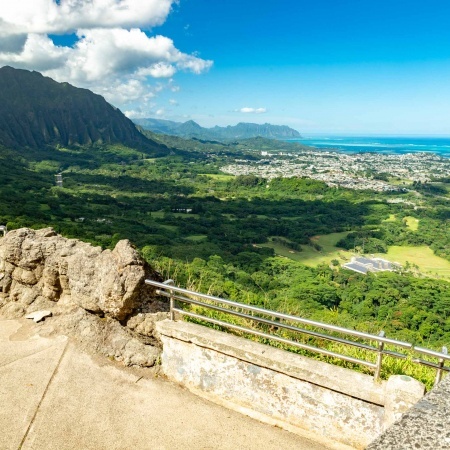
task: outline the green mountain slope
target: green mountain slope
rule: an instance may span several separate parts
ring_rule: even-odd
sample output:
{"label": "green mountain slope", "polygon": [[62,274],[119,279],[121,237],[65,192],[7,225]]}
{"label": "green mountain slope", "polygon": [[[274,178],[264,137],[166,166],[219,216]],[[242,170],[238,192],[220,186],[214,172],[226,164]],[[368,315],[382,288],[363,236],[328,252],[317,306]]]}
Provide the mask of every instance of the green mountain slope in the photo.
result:
{"label": "green mountain slope", "polygon": [[77,88],[67,83],[59,83],[38,73],[7,67],[0,68],[0,144],[14,148],[26,147],[39,148],[46,145],[77,146],[97,144],[120,144],[130,147],[153,152],[166,153],[167,149],[143,136],[136,128],[134,124],[117,109],[105,101],[103,97],[97,95],[86,89]]}

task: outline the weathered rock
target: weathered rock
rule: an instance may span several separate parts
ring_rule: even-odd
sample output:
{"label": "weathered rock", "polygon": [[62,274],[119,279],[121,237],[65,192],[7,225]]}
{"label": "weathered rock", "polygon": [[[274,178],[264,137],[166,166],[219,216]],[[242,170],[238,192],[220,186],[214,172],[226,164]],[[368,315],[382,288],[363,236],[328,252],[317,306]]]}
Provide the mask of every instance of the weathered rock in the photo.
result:
{"label": "weathered rock", "polygon": [[63,311],[56,307],[56,313],[50,320],[46,320],[40,332],[42,336],[62,333],[74,338],[82,348],[88,351],[101,354],[111,359],[121,361],[126,365],[138,365],[144,367],[153,367],[158,358],[161,350],[158,346],[148,345],[140,341],[125,327],[121,326],[119,322],[111,318],[101,318],[90,313],[79,307],[73,307]]}
{"label": "weathered rock", "polygon": [[134,331],[139,334],[144,336],[151,337],[159,338],[155,325],[159,321],[164,320],[169,318],[169,312],[158,312],[156,313],[149,313],[145,314],[141,313],[130,318],[127,322],[127,326]]}
{"label": "weathered rock", "polygon": [[72,302],[93,313],[107,316],[122,320],[147,303],[151,303],[153,290],[144,283],[145,279],[156,275],[127,240],[120,241],[112,251],[93,246],[83,242],[64,238],[58,235],[50,228],[37,231],[25,228],[9,232],[0,242],[0,289],[6,296],[5,301],[13,301],[28,308],[39,296],[56,303],[62,296],[70,298]]}
{"label": "weathered rock", "polygon": [[[161,280],[160,276],[142,259],[128,240],[119,241],[114,250],[105,250],[80,241],[64,238],[49,228],[36,231],[24,228],[10,232],[0,240],[0,312],[5,318],[36,317],[45,310],[48,319],[39,325],[43,334],[64,334],[75,338],[83,348],[123,362],[127,365],[153,366],[160,355],[159,343],[154,334],[154,323],[166,317],[166,313],[148,314],[167,310],[167,303],[154,299],[154,289],[145,284],[145,278]],[[123,327],[119,321],[127,320],[133,326]]]}
{"label": "weathered rock", "polygon": [[4,305],[1,311],[3,317],[7,319],[13,319],[22,317],[25,313],[25,308],[20,304],[16,302],[9,302]]}

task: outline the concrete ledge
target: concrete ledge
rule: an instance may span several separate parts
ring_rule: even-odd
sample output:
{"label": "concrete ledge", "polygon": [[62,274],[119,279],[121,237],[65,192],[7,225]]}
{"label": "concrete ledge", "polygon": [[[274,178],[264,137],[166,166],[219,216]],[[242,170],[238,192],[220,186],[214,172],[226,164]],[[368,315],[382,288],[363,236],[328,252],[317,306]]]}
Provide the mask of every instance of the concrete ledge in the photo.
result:
{"label": "concrete ledge", "polygon": [[373,377],[347,369],[281,350],[262,344],[198,325],[186,322],[162,321],[157,324],[158,330],[162,335],[183,341],[193,343],[201,347],[208,348],[244,361],[282,373],[294,378],[312,383],[377,405],[384,406],[385,400],[386,381],[374,384]]}
{"label": "concrete ledge", "polygon": [[365,447],[424,394],[424,385],[409,377],[399,376],[391,377],[387,382],[375,383],[370,376],[314,360],[188,322],[161,321],[156,325],[163,343],[162,366],[164,372],[168,377],[205,396],[242,412],[253,411],[253,415],[270,423],[275,423],[287,429],[297,428],[307,430],[325,438],[358,448]]}

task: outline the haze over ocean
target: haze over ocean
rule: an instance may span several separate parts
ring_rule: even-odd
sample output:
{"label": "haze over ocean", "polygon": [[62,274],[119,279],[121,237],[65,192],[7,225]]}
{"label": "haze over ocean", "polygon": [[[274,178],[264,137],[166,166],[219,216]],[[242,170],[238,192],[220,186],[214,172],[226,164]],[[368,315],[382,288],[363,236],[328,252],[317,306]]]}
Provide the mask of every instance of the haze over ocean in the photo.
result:
{"label": "haze over ocean", "polygon": [[327,135],[307,136],[301,139],[289,140],[320,149],[332,149],[348,153],[374,152],[388,154],[401,154],[427,152],[428,153],[434,153],[444,157],[450,157],[450,137],[392,136],[333,136]]}

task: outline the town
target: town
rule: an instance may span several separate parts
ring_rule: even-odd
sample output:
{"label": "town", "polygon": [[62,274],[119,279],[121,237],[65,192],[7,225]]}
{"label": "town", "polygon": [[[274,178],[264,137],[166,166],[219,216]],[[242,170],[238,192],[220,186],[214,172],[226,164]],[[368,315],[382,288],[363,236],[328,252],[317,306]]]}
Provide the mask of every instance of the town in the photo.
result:
{"label": "town", "polygon": [[297,153],[292,152],[266,151],[258,152],[261,159],[257,160],[243,159],[235,159],[234,163],[222,167],[223,172],[235,175],[255,175],[269,180],[278,177],[306,177],[323,181],[330,187],[342,187],[359,190],[390,191],[396,191],[406,189],[413,183],[423,183],[450,176],[450,159],[431,153],[411,153],[399,155],[392,154],[366,153],[348,154],[330,150],[314,150]]}

